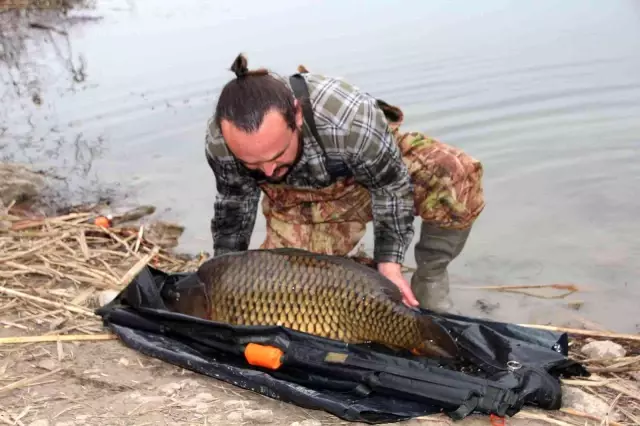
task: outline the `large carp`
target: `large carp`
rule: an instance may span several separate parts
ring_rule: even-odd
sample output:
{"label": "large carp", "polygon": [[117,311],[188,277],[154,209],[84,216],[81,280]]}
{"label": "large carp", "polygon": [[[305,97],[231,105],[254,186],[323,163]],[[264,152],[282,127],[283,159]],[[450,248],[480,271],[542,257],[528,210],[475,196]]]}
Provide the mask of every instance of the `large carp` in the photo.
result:
{"label": "large carp", "polygon": [[457,346],[449,334],[427,315],[405,305],[398,287],[374,269],[344,257],[318,254],[298,249],[285,248],[251,250],[222,255],[205,261],[197,270],[197,284],[177,289],[165,303],[170,310],[219,322],[237,325],[276,325],[348,343],[373,342],[397,349],[406,349],[418,355],[451,358],[457,356]]}

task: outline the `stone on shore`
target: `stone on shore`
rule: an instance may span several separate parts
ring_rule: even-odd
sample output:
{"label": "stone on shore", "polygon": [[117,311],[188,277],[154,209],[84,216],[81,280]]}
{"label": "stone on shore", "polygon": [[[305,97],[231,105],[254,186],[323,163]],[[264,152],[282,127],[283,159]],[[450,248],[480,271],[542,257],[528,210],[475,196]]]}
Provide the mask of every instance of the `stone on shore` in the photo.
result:
{"label": "stone on shore", "polygon": [[618,421],[621,417],[619,413],[615,410],[611,414],[609,411],[609,404],[604,400],[581,389],[568,386],[562,386],[563,397],[562,406],[564,408],[569,408],[579,412],[588,414],[599,418],[603,418],[608,415],[611,420]]}
{"label": "stone on shore", "polygon": [[0,163],[0,207],[7,206],[13,202],[22,203],[34,201],[40,194],[45,187],[46,183],[45,177],[41,174],[34,172],[24,165],[9,163]]}
{"label": "stone on shore", "polygon": [[626,356],[626,351],[621,345],[611,341],[594,341],[589,343],[582,347],[581,352],[586,355],[590,358],[595,359],[616,358],[620,358]]}

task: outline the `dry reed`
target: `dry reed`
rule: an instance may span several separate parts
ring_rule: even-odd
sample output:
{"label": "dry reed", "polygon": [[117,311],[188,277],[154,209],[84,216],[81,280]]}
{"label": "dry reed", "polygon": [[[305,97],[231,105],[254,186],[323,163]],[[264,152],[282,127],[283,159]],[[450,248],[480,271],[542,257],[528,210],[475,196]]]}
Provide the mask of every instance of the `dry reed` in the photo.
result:
{"label": "dry reed", "polygon": [[[180,256],[145,239],[140,227],[120,227],[106,228],[93,224],[91,212],[77,212],[57,217],[32,219],[9,214],[2,215],[2,220],[11,225],[0,232],[0,315],[4,327],[28,334],[40,332],[47,336],[72,332],[79,334],[91,334],[101,330],[100,319],[92,313],[97,306],[97,296],[104,290],[121,291],[148,263],[169,272],[194,270],[204,258]],[[93,319],[91,326],[86,324],[87,319]],[[20,341],[19,336],[11,338]]]}

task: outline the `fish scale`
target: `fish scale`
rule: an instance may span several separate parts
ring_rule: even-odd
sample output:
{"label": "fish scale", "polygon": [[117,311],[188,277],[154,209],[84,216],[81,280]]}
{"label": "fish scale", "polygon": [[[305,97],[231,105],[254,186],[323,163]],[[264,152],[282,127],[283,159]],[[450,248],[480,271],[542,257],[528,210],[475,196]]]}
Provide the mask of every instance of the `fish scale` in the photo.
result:
{"label": "fish scale", "polygon": [[[202,292],[191,292],[173,302],[168,301],[169,308],[186,314],[207,316],[210,320],[240,325],[279,325],[296,330],[349,343],[375,342],[392,348],[411,350],[419,354],[453,358],[457,353],[457,346],[447,332],[427,315],[412,309],[402,303],[402,295],[393,283],[372,268],[343,257],[317,254],[297,249],[274,249],[270,250],[250,250],[218,256],[203,262],[197,272]],[[207,303],[205,311],[197,308]]]}

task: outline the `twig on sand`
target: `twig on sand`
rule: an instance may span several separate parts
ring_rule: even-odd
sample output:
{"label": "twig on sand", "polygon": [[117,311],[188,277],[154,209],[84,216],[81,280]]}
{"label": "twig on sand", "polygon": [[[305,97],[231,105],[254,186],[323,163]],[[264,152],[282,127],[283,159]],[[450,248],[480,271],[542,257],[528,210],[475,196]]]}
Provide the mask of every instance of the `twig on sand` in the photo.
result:
{"label": "twig on sand", "polygon": [[614,399],[610,405],[606,415],[601,421],[601,425],[604,424],[612,425],[617,426],[616,422],[610,421],[609,417],[613,412],[613,410],[620,399],[623,393],[619,393],[615,399]]}
{"label": "twig on sand", "polygon": [[[562,408],[558,411],[560,411],[567,414],[585,419],[597,421],[603,421],[600,417],[578,411],[571,408]],[[609,421],[609,425],[614,426],[624,426],[623,424],[610,420]]]}
{"label": "twig on sand", "polygon": [[88,316],[95,316],[95,314],[89,310],[81,307],[75,306],[70,305],[52,301],[18,291],[3,287],[0,287],[0,292],[10,296],[18,297],[30,300],[39,303],[58,308],[67,310],[68,311]]}
{"label": "twig on sand", "polygon": [[94,213],[71,213],[71,214],[49,218],[41,219],[27,219],[19,221],[13,225],[11,229],[14,231],[17,231],[44,226],[51,225],[61,224],[71,220],[79,221],[83,221],[90,218]]}
{"label": "twig on sand", "polygon": [[150,253],[139,259],[137,263],[133,265],[130,270],[125,273],[120,280],[119,285],[123,286],[129,283],[135,276],[139,274],[142,269],[159,253],[160,249],[158,246],[155,246]]}
{"label": "twig on sand", "polygon": [[612,367],[616,367],[614,368],[626,366],[635,363],[640,363],[640,355],[638,356],[615,358],[610,361],[618,361],[614,364],[610,366]]}
{"label": "twig on sand", "polygon": [[472,287],[466,286],[463,288],[469,288],[481,290],[492,290],[501,291],[510,290],[533,289],[550,288],[562,290],[570,290],[577,291],[579,290],[577,286],[573,284],[545,284],[543,285],[513,285],[491,286]]}
{"label": "twig on sand", "polygon": [[[564,298],[576,292],[581,291],[579,287],[573,284],[549,284],[547,285],[516,285],[494,286],[483,286],[479,287],[475,286],[455,286],[455,288],[462,289],[485,290],[523,294],[528,296],[546,299],[559,299]],[[551,296],[537,294],[525,291],[528,289],[546,289],[563,290],[564,292],[559,295]]]}
{"label": "twig on sand", "polygon": [[519,418],[531,420],[538,420],[553,424],[560,426],[574,426],[574,424],[563,421],[552,417],[546,414],[528,411],[523,410],[515,414],[513,418]]}
{"label": "twig on sand", "polygon": [[22,336],[0,338],[0,345],[7,344],[37,343],[67,341],[94,341],[117,340],[117,336],[113,334],[96,334],[82,335],[84,334],[76,335],[62,335]]}
{"label": "twig on sand", "polygon": [[558,332],[564,332],[570,334],[584,336],[609,338],[627,340],[640,341],[640,334],[629,334],[610,332],[605,331],[587,330],[568,328],[555,326],[532,324],[519,324],[520,326]]}
{"label": "twig on sand", "polygon": [[561,379],[561,382],[566,385],[571,386],[597,387],[604,386],[610,382],[617,379],[606,379],[597,381],[595,380],[591,380],[569,379]]}
{"label": "twig on sand", "polygon": [[640,371],[640,366],[633,367],[629,366],[625,367],[613,367],[588,367],[589,372],[596,373],[620,373],[627,372]]}
{"label": "twig on sand", "polygon": [[60,236],[51,240],[47,240],[43,241],[29,249],[25,251],[16,253],[0,259],[0,263],[6,262],[10,260],[13,260],[32,253],[40,250],[45,247],[58,242],[68,237],[70,233],[65,233]]}
{"label": "twig on sand", "polygon": [[[620,373],[640,371],[640,356],[630,356],[632,357],[612,358],[597,358],[580,360],[582,364],[588,366],[589,373]],[[612,364],[604,366],[593,366],[593,364],[606,364],[611,362]]]}
{"label": "twig on sand", "polygon": [[41,380],[52,375],[56,374],[63,369],[57,368],[53,370],[36,376],[23,379],[17,381],[5,386],[0,388],[0,395],[7,391],[16,389],[28,386]]}
{"label": "twig on sand", "polygon": [[611,389],[617,392],[621,395],[623,394],[640,402],[640,392],[637,388],[633,389],[629,387],[627,387],[620,383],[607,383],[606,386]]}

